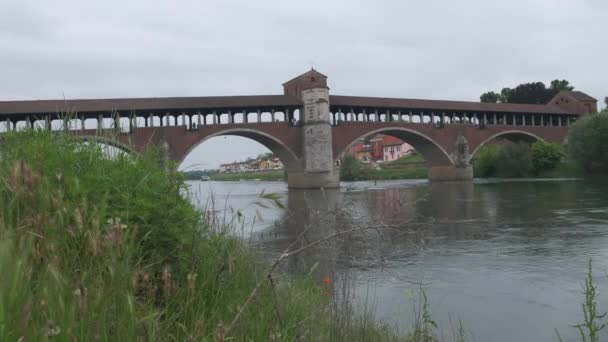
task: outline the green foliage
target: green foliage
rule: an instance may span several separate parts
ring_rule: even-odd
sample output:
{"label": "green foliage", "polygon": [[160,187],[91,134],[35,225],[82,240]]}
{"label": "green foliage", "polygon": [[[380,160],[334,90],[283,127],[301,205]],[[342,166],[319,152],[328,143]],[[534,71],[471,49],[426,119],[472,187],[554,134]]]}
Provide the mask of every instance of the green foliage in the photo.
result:
{"label": "green foliage", "polygon": [[500,95],[492,91],[482,94],[480,98],[482,102],[520,103],[529,104],[547,104],[559,91],[566,90],[572,90],[575,88],[566,80],[559,80],[558,79],[551,81],[550,86],[548,89],[543,82],[538,82],[524,83],[519,85],[514,88],[502,88]]}
{"label": "green foliage", "polygon": [[599,341],[599,333],[606,327],[606,323],[602,322],[602,320],[606,315],[607,313],[599,314],[597,307],[597,290],[593,280],[592,269],[592,262],[590,259],[589,262],[587,276],[585,280],[584,291],[585,298],[582,306],[584,319],[583,323],[579,324],[575,326],[579,331],[582,341],[596,342]]}
{"label": "green foliage", "polygon": [[531,175],[531,158],[530,145],[523,143],[517,144],[506,144],[502,146],[498,154],[498,159],[496,163],[496,175],[499,177],[526,177]]}
{"label": "green foliage", "polygon": [[489,144],[481,148],[477,154],[473,163],[474,171],[474,175],[477,177],[495,177],[497,174],[497,166],[498,156],[501,146],[493,144]]}
{"label": "green foliage", "polygon": [[478,153],[474,161],[474,172],[477,177],[525,177],[531,175],[531,154],[529,145],[525,144],[520,144],[506,143],[484,146]]}
{"label": "green foliage", "polygon": [[348,154],[342,159],[342,163],[340,169],[340,176],[341,180],[346,181],[351,181],[358,180],[361,175],[362,167],[361,163],[353,156]]}
{"label": "green foliage", "polygon": [[555,169],[564,158],[564,153],[561,146],[557,144],[546,143],[542,141],[538,141],[533,143],[531,147],[531,166],[533,171],[535,175],[539,175],[542,171],[549,171]]}
{"label": "green foliage", "polygon": [[604,173],[608,172],[608,113],[601,113],[583,117],[573,124],[569,130],[568,143],[568,151],[571,158],[579,163],[584,170],[589,173]]}
{"label": "green foliage", "polygon": [[500,95],[492,91],[484,93],[480,96],[480,100],[481,102],[494,103],[499,102]]}
{"label": "green foliage", "polygon": [[[555,170],[562,162],[564,155],[561,145],[542,142],[538,141],[531,146],[523,143],[517,144],[506,142],[502,144],[490,144],[481,148],[474,158],[473,164],[474,168],[474,173],[476,177],[515,177],[546,176],[550,174],[550,171]],[[574,171],[568,169],[568,175],[571,175]]]}
{"label": "green foliage", "polygon": [[273,181],[282,181],[286,180],[286,170],[268,170],[270,171],[256,172],[246,172],[224,173],[217,173],[211,176],[211,180],[218,181],[229,181],[250,180]]}
{"label": "green foliage", "polygon": [[265,161],[270,160],[274,158],[274,156],[272,152],[267,152],[269,153],[263,153],[258,155],[257,158],[258,160]]}
{"label": "green foliage", "polygon": [[393,165],[398,164],[419,163],[423,163],[426,161],[423,156],[419,153],[414,151],[415,152],[413,152],[395,160],[382,164],[383,166],[387,164]]}
{"label": "green foliage", "polygon": [[183,171],[184,178],[187,180],[199,180],[204,176],[211,176],[216,174],[219,173],[219,170],[196,170],[192,171]]}
{"label": "green foliage", "polygon": [[[302,335],[312,340],[322,340],[336,329],[323,290],[309,279],[267,282],[264,273],[268,266],[249,251],[223,227],[208,225],[215,221],[202,215],[183,195],[187,190],[178,171],[166,174],[159,165],[159,154],[152,152],[137,156],[119,155],[111,158],[98,145],[77,143],[69,136],[39,130],[5,134],[0,149],[0,310],[0,341],[79,340],[151,341],[216,340],[260,281],[262,285],[256,296],[243,311],[228,339],[241,341],[296,340]],[[382,333],[371,326],[369,332]],[[264,199],[272,201],[273,197],[267,194]],[[386,331],[383,337],[395,336]]]}

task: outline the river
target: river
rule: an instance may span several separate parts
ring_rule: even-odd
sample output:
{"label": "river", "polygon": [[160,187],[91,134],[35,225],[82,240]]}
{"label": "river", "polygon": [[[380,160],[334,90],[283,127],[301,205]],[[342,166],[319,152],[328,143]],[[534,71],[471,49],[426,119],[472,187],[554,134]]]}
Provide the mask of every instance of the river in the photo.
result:
{"label": "river", "polygon": [[[423,180],[343,183],[341,190],[288,191],[284,182],[190,182],[192,195],[197,205],[209,209],[212,195],[216,217],[235,218],[239,235],[270,257],[279,254],[306,229],[303,245],[337,232],[360,229],[358,233],[341,235],[291,257],[283,268],[288,272],[303,272],[315,266],[317,274],[333,278],[336,289],[343,278],[353,285],[352,293],[357,303],[370,303],[377,316],[405,330],[413,324],[421,287],[425,289],[432,317],[440,326],[440,334],[450,336],[452,327],[460,320],[476,341],[557,341],[556,328],[565,341],[578,340],[578,332],[571,326],[582,321],[582,291],[588,260],[592,257],[601,310],[608,310],[608,186],[588,183],[578,180],[477,180],[472,183],[429,183]],[[276,194],[286,208],[281,208],[260,197],[261,193]],[[372,226],[378,229],[363,229]]]}

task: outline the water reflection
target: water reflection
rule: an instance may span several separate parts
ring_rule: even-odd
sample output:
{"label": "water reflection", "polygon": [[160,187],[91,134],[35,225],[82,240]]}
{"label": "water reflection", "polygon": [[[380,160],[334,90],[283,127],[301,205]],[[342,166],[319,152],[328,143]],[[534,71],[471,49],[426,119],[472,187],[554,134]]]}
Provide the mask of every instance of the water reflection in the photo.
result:
{"label": "water reflection", "polygon": [[[321,191],[288,191],[281,183],[213,184],[220,196],[238,195],[228,201],[234,206],[246,207],[263,190],[279,193],[287,205],[287,210],[265,209],[262,213],[269,219],[254,224],[252,242],[270,256],[280,253],[305,231],[304,237],[297,245],[302,246],[330,235],[371,226],[379,228],[340,236],[308,249],[288,260],[283,269],[288,272],[308,271],[316,264],[318,274],[347,274],[358,284],[354,292],[362,298],[371,288],[376,297],[378,316],[403,325],[411,324],[412,301],[408,294],[420,283],[427,284],[433,317],[448,328],[450,319],[459,318],[473,331],[477,341],[555,341],[554,328],[558,328],[566,341],[577,338],[576,331],[569,326],[580,321],[581,286],[587,261],[592,256],[598,274],[604,274],[608,266],[608,194],[606,186],[575,181],[541,181],[454,183],[432,184],[416,181],[345,184],[341,189]],[[600,293],[608,293],[607,277],[597,277]],[[606,309],[608,302],[600,295],[600,304]]]}

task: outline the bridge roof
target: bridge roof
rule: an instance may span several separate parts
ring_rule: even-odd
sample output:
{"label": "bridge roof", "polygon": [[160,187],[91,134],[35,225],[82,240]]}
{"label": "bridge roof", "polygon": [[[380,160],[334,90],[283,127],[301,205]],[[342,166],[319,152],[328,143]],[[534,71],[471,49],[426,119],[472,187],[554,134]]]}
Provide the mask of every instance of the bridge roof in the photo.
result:
{"label": "bridge roof", "polygon": [[539,113],[554,114],[575,114],[556,106],[548,105],[515,104],[509,103],[492,103],[472,102],[456,101],[434,100],[411,99],[391,98],[369,97],[330,95],[330,103],[332,107],[342,107],[346,110],[350,107],[405,109],[412,110],[418,109],[425,110],[475,112]]}
{"label": "bridge roof", "polygon": [[47,114],[71,112],[84,113],[95,113],[111,111],[129,111],[147,112],[170,111],[238,109],[273,107],[290,107],[303,105],[300,99],[283,95],[257,95],[255,96],[227,96],[205,97],[187,97],[141,98],[92,99],[60,100],[5,101],[0,101],[0,115],[31,114]]}

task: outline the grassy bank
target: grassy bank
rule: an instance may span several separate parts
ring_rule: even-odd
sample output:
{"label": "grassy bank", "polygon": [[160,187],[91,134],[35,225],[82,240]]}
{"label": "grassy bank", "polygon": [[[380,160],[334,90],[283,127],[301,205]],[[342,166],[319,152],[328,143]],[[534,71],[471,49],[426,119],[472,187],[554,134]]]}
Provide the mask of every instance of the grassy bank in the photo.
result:
{"label": "grassy bank", "polygon": [[396,338],[392,331],[364,317],[349,319],[349,325],[337,325],[336,312],[330,306],[331,288],[312,277],[267,279],[268,263],[261,260],[223,227],[214,226],[181,195],[186,189],[179,173],[167,175],[160,170],[158,156],[153,152],[134,157],[121,155],[110,159],[101,147],[77,144],[66,136],[37,132],[4,134],[0,150],[0,272],[0,341],[93,341],[207,341],[373,340],[392,340]]}
{"label": "grassy bank", "polygon": [[248,172],[226,173],[217,173],[210,176],[210,179],[216,181],[230,181],[249,180],[272,181],[285,181],[285,174],[284,170],[271,170],[273,171],[259,172]]}
{"label": "grassy bank", "polygon": [[378,169],[369,167],[369,165],[362,163],[355,159],[352,155],[348,155],[343,158],[340,173],[341,180],[346,181],[386,180],[409,179],[422,179],[427,178],[428,168],[420,164],[425,162],[419,154],[411,154],[395,161],[385,163]]}

